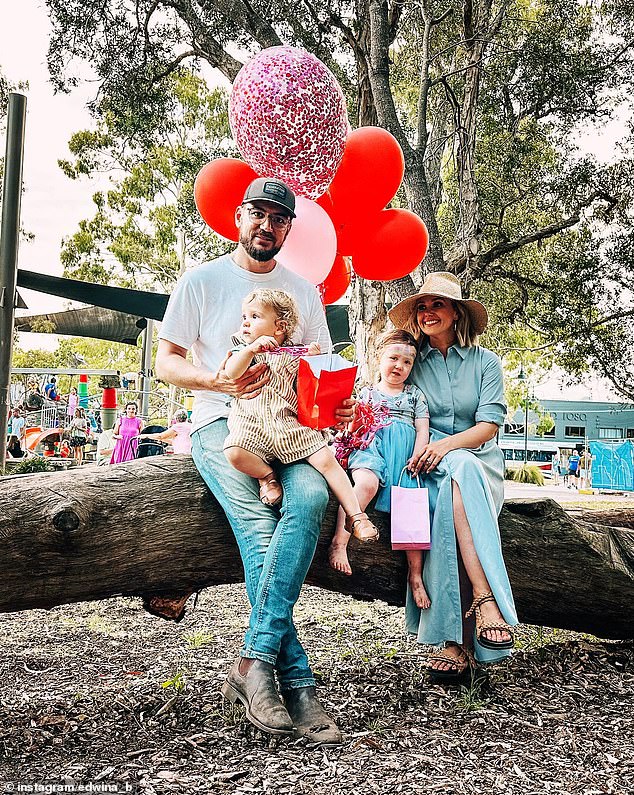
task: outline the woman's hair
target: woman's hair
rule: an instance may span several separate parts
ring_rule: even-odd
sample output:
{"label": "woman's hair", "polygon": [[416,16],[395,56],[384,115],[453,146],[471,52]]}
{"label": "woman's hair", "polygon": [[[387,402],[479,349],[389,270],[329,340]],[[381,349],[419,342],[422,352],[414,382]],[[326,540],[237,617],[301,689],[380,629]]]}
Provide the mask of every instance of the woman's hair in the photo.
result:
{"label": "woman's hair", "polygon": [[283,321],[286,340],[290,339],[299,322],[299,309],[297,304],[293,297],[285,291],[266,288],[261,288],[253,291],[246,296],[243,303],[248,304],[254,301],[257,301],[273,310],[279,320]]}
{"label": "woman's hair", "polygon": [[472,347],[477,344],[478,336],[474,329],[470,314],[461,302],[452,302],[453,305],[458,315],[455,326],[456,336],[461,347]]}
{"label": "woman's hair", "polygon": [[77,388],[75,386],[71,386],[70,388],[70,392],[71,392],[75,391],[73,392],[77,393]]}
{"label": "woman's hair", "polygon": [[174,415],[174,421],[177,422],[186,422],[188,419],[188,415],[187,411],[183,410],[178,410]]}
{"label": "woman's hair", "polygon": [[[462,303],[449,299],[453,308],[458,313],[458,318],[455,323],[455,330],[458,343],[461,347],[472,347],[477,344],[478,335],[475,331],[470,315]],[[423,344],[427,341],[427,335],[423,334],[417,321],[417,304],[415,304],[415,308],[406,324],[406,329],[416,340],[419,346]]]}
{"label": "woman's hair", "polygon": [[85,412],[84,408],[78,406],[75,410],[75,416],[84,417],[85,417]]}
{"label": "woman's hair", "polygon": [[398,344],[410,346],[417,350],[417,342],[413,335],[406,331],[399,329],[395,329],[395,330],[384,332],[377,341],[377,354],[380,358],[381,354],[386,347],[393,344]]}
{"label": "woman's hair", "polygon": [[133,406],[135,409],[135,411],[138,411],[138,408],[136,402],[132,401],[131,401],[125,404],[125,411],[127,411],[127,409],[129,406]]}

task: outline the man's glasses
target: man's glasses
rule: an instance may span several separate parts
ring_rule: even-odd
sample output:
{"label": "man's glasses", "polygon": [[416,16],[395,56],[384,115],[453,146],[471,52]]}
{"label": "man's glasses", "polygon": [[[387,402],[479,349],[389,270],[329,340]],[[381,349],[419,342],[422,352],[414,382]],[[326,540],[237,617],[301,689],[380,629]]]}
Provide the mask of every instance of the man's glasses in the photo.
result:
{"label": "man's glasses", "polygon": [[272,227],[277,230],[282,230],[288,227],[291,221],[290,215],[271,214],[254,207],[246,206],[247,212],[252,223],[260,225],[263,224],[266,220],[268,218]]}

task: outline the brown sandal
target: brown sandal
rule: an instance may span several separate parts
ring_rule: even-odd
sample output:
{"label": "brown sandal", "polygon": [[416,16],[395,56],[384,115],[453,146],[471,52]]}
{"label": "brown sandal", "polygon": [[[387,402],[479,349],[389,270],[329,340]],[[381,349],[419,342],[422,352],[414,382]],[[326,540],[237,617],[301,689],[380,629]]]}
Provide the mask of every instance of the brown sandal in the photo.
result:
{"label": "brown sandal", "polygon": [[[429,655],[426,659],[426,665],[431,679],[441,681],[459,681],[472,669],[476,667],[475,661],[472,655],[460,645],[454,644],[460,653],[458,657],[447,653],[449,646],[436,653]],[[438,669],[433,667],[432,662],[442,662],[452,666],[448,669]]]}
{"label": "brown sandal", "polygon": [[[260,497],[260,501],[267,506],[277,506],[282,502],[283,492],[281,485],[277,479],[274,472],[272,472],[264,478],[259,479],[260,487],[259,491]],[[268,497],[271,491],[275,492],[273,498]]]}
{"label": "brown sandal", "polygon": [[[481,611],[480,606],[488,601],[496,602],[495,598],[492,592],[488,592],[474,596],[472,605],[465,615],[465,619],[475,613],[476,629],[476,633],[478,641],[482,646],[489,649],[500,650],[509,649],[513,647],[514,643],[514,634],[511,626],[504,621],[494,621],[485,623]],[[510,635],[510,639],[506,641],[492,641],[483,634],[493,630],[505,631]]]}
{"label": "brown sandal", "polygon": [[379,530],[371,521],[365,512],[362,512],[346,517],[346,530],[353,535],[362,543],[375,541],[379,539]]}

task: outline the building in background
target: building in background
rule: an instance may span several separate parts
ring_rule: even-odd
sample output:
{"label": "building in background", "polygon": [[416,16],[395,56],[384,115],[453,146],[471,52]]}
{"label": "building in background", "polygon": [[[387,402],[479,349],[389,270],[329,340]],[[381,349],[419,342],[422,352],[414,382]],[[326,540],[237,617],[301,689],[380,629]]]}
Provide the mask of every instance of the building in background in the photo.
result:
{"label": "building in background", "polygon": [[550,470],[550,463],[556,451],[559,451],[564,465],[573,450],[581,451],[589,448],[590,443],[602,443],[617,446],[629,440],[634,444],[634,405],[614,402],[551,400],[536,400],[540,410],[550,416],[554,422],[551,430],[544,430],[538,435],[536,431],[540,421],[540,412],[528,409],[528,432],[525,436],[525,408],[520,408],[506,421],[500,436],[500,445],[508,462],[523,463],[525,450],[528,463],[535,463],[543,469]]}

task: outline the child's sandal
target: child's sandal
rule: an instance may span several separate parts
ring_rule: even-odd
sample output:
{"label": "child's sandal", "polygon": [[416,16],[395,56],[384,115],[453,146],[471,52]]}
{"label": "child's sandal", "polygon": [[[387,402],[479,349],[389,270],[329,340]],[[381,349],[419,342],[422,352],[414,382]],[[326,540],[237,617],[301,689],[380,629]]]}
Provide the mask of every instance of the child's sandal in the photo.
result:
{"label": "child's sandal", "polygon": [[358,539],[362,543],[375,541],[379,539],[379,530],[371,521],[365,512],[360,512],[346,518],[346,529]]}
{"label": "child's sandal", "polygon": [[259,492],[260,496],[260,501],[265,505],[274,507],[281,503],[283,495],[283,491],[281,485],[275,476],[275,472],[271,472],[265,479],[261,479]]}

